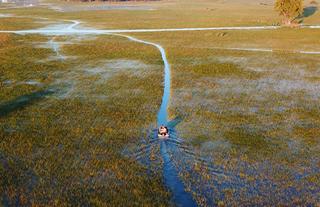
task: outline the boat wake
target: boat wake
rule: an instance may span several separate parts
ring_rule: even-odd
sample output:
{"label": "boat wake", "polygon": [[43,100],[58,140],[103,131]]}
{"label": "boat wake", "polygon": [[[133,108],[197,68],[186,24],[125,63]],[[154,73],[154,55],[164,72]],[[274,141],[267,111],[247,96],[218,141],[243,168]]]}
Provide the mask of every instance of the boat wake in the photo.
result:
{"label": "boat wake", "polygon": [[[168,122],[168,114],[167,109],[169,104],[170,92],[170,66],[167,58],[165,49],[159,44],[152,42],[139,39],[131,36],[117,33],[154,32],[187,31],[220,30],[248,30],[277,29],[280,27],[237,27],[193,28],[161,29],[120,30],[107,30],[85,29],[79,28],[80,22],[71,20],[64,20],[72,23],[59,27],[50,27],[33,30],[7,31],[0,31],[0,33],[33,34],[39,34],[51,36],[62,35],[113,35],[125,38],[132,41],[152,46],[160,52],[164,67],[164,84],[162,102],[158,113],[157,120],[158,126],[165,125],[169,127],[170,137],[167,139],[158,139],[157,133],[157,129],[150,131],[146,139],[143,139],[134,147],[125,150],[124,154],[146,166],[150,172],[162,173],[163,177],[164,183],[171,192],[173,201],[178,206],[196,206],[197,204],[207,206],[213,206],[217,205],[218,201],[225,200],[230,196],[237,198],[235,202],[241,202],[243,198],[255,198],[264,197],[272,196],[272,192],[279,188],[269,179],[265,179],[262,177],[252,177],[261,171],[254,168],[250,168],[245,162],[239,162],[233,170],[227,169],[222,164],[218,165],[212,157],[205,156],[199,152],[189,143],[180,137],[175,128],[176,123],[172,124],[175,120]],[[293,197],[286,194],[299,195],[299,191],[290,190],[283,192],[283,196],[276,195],[280,198]],[[57,56],[61,55],[60,51],[53,38],[50,43]],[[268,168],[268,164],[264,164],[261,168]],[[303,51],[306,54],[319,54],[315,52],[310,53]],[[243,175],[241,169],[245,169],[246,175]],[[269,205],[268,201],[259,205]],[[307,28],[312,28],[316,29],[320,28],[315,26]],[[249,48],[250,51],[256,51],[256,49]],[[229,205],[236,205],[236,203],[230,203]],[[240,48],[229,48],[238,50]],[[263,51],[271,52],[268,49]]]}

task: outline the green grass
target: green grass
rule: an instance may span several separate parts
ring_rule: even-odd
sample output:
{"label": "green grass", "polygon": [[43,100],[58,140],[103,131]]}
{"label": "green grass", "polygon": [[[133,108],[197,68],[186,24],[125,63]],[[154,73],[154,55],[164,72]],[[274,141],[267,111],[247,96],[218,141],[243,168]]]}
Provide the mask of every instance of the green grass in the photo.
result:
{"label": "green grass", "polygon": [[[307,93],[317,94],[314,88],[317,84],[319,75],[317,71],[319,59],[319,55],[303,55],[292,52],[297,50],[318,51],[316,38],[318,30],[310,30],[282,29],[274,31],[227,31],[225,36],[221,36],[219,32],[210,31],[204,32],[184,32],[153,34],[141,34],[133,35],[139,38],[159,43],[166,48],[172,69],[172,95],[169,108],[171,118],[178,116],[184,117],[182,122],[177,126],[178,131],[182,137],[190,141],[202,154],[214,158],[214,164],[223,166],[226,171],[235,171],[243,162],[252,167],[262,165],[265,160],[270,163],[271,174],[262,171],[253,176],[247,174],[246,169],[242,170],[241,176],[249,180],[265,179],[280,183],[286,180],[287,184],[298,188],[306,188],[310,185],[318,185],[318,181],[314,180],[308,184],[303,181],[292,181],[292,172],[297,170],[301,172],[301,166],[314,167],[314,160],[319,160],[319,140],[316,138],[320,124],[317,115],[319,111],[316,99]],[[214,47],[272,48],[276,51],[272,53],[266,52],[237,51],[220,49]],[[196,182],[205,184],[214,179],[204,170]],[[239,201],[236,195],[232,194],[221,202],[227,205],[236,205]],[[262,197],[252,198],[249,202],[244,195],[241,202],[253,204],[261,202]],[[294,202],[300,203],[315,202],[315,195],[306,199],[296,198]],[[289,176],[284,175],[275,169],[279,165],[287,169]],[[281,203],[277,193],[270,199],[277,203]],[[216,148],[204,150],[213,143],[219,143]],[[195,195],[199,204],[203,202],[203,197]],[[186,183],[195,181],[190,181],[188,175],[183,175]],[[305,34],[310,34],[310,39],[305,38]],[[297,87],[292,87],[295,83],[299,83]],[[293,88],[286,92],[286,87]],[[278,188],[279,192],[285,188]]]}
{"label": "green grass", "polygon": [[[227,31],[225,36],[221,36],[219,32],[184,32],[153,34],[141,34],[133,35],[139,38],[159,43],[166,48],[172,69],[172,93],[169,109],[171,118],[179,116],[183,117],[183,121],[177,126],[177,130],[183,138],[190,141],[199,152],[213,159],[215,164],[223,166],[226,172],[241,169],[240,176],[250,183],[260,179],[270,180],[279,184],[285,182],[286,186],[278,187],[274,195],[270,198],[273,202],[281,204],[281,191],[289,187],[310,189],[319,184],[319,180],[313,179],[307,180],[293,180],[295,170],[302,173],[304,168],[316,168],[316,163],[319,158],[318,150],[320,145],[317,135],[319,131],[320,121],[317,115],[320,111],[317,102],[317,94],[319,59],[320,55],[304,55],[293,52],[297,50],[318,51],[316,37],[319,32],[315,30],[282,29],[274,31]],[[235,205],[240,202],[254,204],[260,203],[266,198],[262,197],[249,198],[243,195],[239,201],[236,195],[231,193],[228,198],[216,202],[228,205]],[[190,181],[190,175],[184,173],[182,176],[186,183],[192,183],[204,191],[201,187],[216,179],[203,169],[195,181]],[[272,53],[216,49],[215,47],[221,47],[270,48],[276,51]],[[291,204],[316,203],[317,194],[309,195],[304,198],[295,198]],[[254,169],[266,163],[268,170],[263,170],[254,175],[247,172],[250,170],[240,167],[245,163]],[[195,197],[199,203],[205,206],[204,198],[197,194]],[[277,172],[277,166],[283,167],[285,172]],[[213,187],[220,194],[219,188]],[[310,40],[304,37],[309,34]],[[217,146],[210,149],[210,145]],[[267,192],[269,189],[260,189]]]}
{"label": "green grass", "polygon": [[[34,48],[29,41],[37,42],[46,38],[35,36],[12,36],[5,44],[6,49],[1,50],[2,61],[1,68],[1,84],[5,80],[12,80],[11,84],[1,86],[1,98],[0,107],[3,112],[8,104],[15,104],[16,108],[11,106],[8,113],[1,113],[0,122],[0,152],[2,164],[0,170],[2,199],[6,198],[10,205],[18,201],[23,205],[54,205],[58,206],[81,205],[113,206],[126,205],[135,206],[168,205],[168,194],[163,186],[161,177],[155,173],[147,176],[146,168],[122,154],[122,151],[128,143],[137,142],[140,138],[145,136],[149,127],[155,125],[156,113],[161,100],[161,90],[154,91],[154,88],[161,88],[161,81],[158,77],[163,68],[157,66],[159,59],[158,52],[151,47],[146,47],[131,43],[121,38],[101,37],[92,43],[92,48],[85,43],[67,47],[61,51],[67,55],[76,55],[78,59],[72,59],[62,62],[57,60],[37,62],[55,54],[50,49]],[[106,80],[86,74],[82,69],[93,67],[103,67],[103,62],[128,58],[141,61],[147,64],[149,59],[155,60],[152,67],[138,69],[145,75],[139,76],[135,75],[132,70],[124,71],[107,71],[112,75]],[[117,54],[110,55],[114,49],[111,42],[119,48],[130,46],[135,48],[137,55],[132,56]],[[104,49],[95,54],[91,54],[89,60],[84,51],[93,50],[98,43]],[[41,98],[32,94],[52,88],[54,92]],[[40,81],[42,85],[27,85],[20,82],[34,80]],[[30,98],[26,105],[26,100],[16,103],[21,97]],[[70,89],[71,81],[73,89],[69,95],[65,95]],[[142,56],[143,52],[147,52],[148,56]]]}
{"label": "green grass", "polygon": [[246,147],[250,150],[254,150],[260,152],[260,154],[263,149],[264,148],[268,148],[268,143],[263,135],[255,132],[251,132],[247,130],[240,128],[236,128],[225,133],[224,137],[232,144],[238,146],[246,148]]}
{"label": "green grass", "polygon": [[27,29],[38,28],[42,26],[42,24],[38,23],[37,24],[33,18],[23,17],[24,18],[11,17],[4,17],[6,18],[1,18],[0,25],[0,30],[20,30]]}
{"label": "green grass", "polygon": [[[36,48],[32,43],[46,42],[51,38],[37,35],[23,36],[0,34],[0,110],[0,160],[5,165],[0,165],[0,192],[13,204],[17,199],[22,204],[58,206],[78,205],[115,206],[167,206],[170,202],[169,194],[164,187],[159,173],[148,175],[146,168],[122,154],[123,149],[138,142],[141,137],[145,137],[148,129],[155,127],[157,111],[161,101],[162,89],[162,62],[159,52],[153,47],[129,41],[124,38],[112,36],[101,36],[94,39],[84,39],[77,44],[63,45],[60,52],[68,58],[64,61],[54,58],[56,54],[49,48]],[[160,44],[165,48],[172,68],[172,93],[169,109],[171,119],[178,116],[183,118],[177,129],[180,135],[195,146],[196,150],[214,159],[215,164],[223,166],[226,171],[241,171],[239,176],[248,180],[267,179],[283,185],[278,191],[291,187],[304,188],[320,185],[317,175],[310,175],[299,181],[293,179],[293,171],[305,172],[319,157],[319,110],[317,98],[319,55],[303,55],[294,52],[299,50],[319,51],[319,31],[311,29],[283,29],[269,31],[209,31],[130,34],[135,37]],[[273,11],[270,0],[267,6],[254,2],[185,1],[114,3],[123,6],[129,5],[150,6],[156,9],[151,11],[125,10],[59,12],[42,8],[28,8],[1,10],[1,12],[30,18],[1,18],[0,29],[28,29],[42,27],[46,23],[37,23],[35,17],[46,17],[55,22],[65,19],[81,20],[86,26],[98,28],[156,28],[272,25],[281,21]],[[236,205],[241,201],[246,204],[259,204],[265,197],[246,198],[243,194],[238,201],[233,189],[226,189],[225,200],[216,200],[219,205]],[[254,169],[266,161],[270,163],[268,172],[262,171],[256,175],[248,175],[241,164],[246,163]],[[200,188],[215,178],[200,166],[199,180],[193,181]],[[315,194],[292,199],[292,205],[318,202]],[[274,49],[274,53],[228,50],[224,48],[251,48]],[[318,12],[305,19],[305,24],[319,24]],[[193,195],[199,205],[206,206],[202,195]],[[71,37],[57,37],[55,41],[77,42]],[[206,151],[202,148],[212,143],[219,143],[218,147]],[[269,199],[281,205],[277,192]],[[26,84],[30,80],[42,83],[38,85]],[[187,183],[189,175],[180,175]],[[128,60],[132,67],[121,65]],[[285,169],[278,171],[276,165],[280,165]],[[76,6],[88,6],[76,2]],[[199,171],[199,166],[195,166],[195,171]]]}

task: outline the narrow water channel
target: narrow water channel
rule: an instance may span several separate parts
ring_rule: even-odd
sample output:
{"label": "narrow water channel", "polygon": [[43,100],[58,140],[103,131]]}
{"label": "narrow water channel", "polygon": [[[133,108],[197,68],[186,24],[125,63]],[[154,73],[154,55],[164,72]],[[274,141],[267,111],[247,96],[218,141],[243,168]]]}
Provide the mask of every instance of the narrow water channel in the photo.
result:
{"label": "narrow water channel", "polygon": [[[178,172],[176,168],[171,160],[171,157],[168,151],[169,146],[167,145],[173,144],[164,139],[160,141],[160,153],[162,157],[163,161],[163,175],[165,184],[170,190],[172,194],[174,203],[178,206],[196,206],[196,202],[192,198],[191,194],[185,191],[185,187],[183,183],[179,177]],[[158,112],[157,119],[158,126],[163,125],[167,125],[168,121],[168,109],[170,96],[171,80],[170,66],[168,61],[166,55],[164,48],[160,45],[153,43],[140,40],[126,36],[131,40],[151,45],[155,46],[160,51],[161,55],[164,65],[164,86],[163,91],[162,102],[160,108]]]}
{"label": "narrow water channel", "polygon": [[[173,199],[175,203],[179,206],[196,206],[196,204],[192,197],[189,193],[185,191],[185,187],[183,183],[179,177],[177,170],[171,161],[171,159],[167,149],[171,142],[167,142],[165,139],[160,142],[160,151],[163,161],[163,172],[164,180],[166,185],[171,191],[173,195]],[[159,110],[157,118],[158,122],[158,126],[162,125],[166,125],[168,121],[168,108],[170,95],[171,81],[171,75],[170,66],[167,59],[165,51],[160,45],[156,45],[160,51],[164,64],[164,89],[162,98],[162,102]]]}
{"label": "narrow water channel", "polygon": [[[212,176],[209,181],[205,181],[201,183],[198,179],[196,184],[204,189],[198,190],[204,197],[208,198],[209,206],[213,206],[217,200],[225,200],[225,190],[235,189],[235,194],[240,201],[244,194],[247,197],[252,198],[260,196],[264,198],[270,196],[270,191],[273,192],[281,188],[271,181],[262,176],[256,177],[252,176],[265,172],[264,169],[272,169],[276,167],[266,163],[262,163],[257,167],[251,168],[247,163],[241,162],[238,164],[238,168],[229,173],[224,172],[227,171],[220,166],[216,165],[209,160],[208,164],[205,167]],[[186,167],[185,171],[192,171],[190,176],[197,177],[197,172],[193,172],[190,168],[192,162],[198,164],[206,165],[206,160],[198,156],[174,134],[174,128],[169,128],[172,136],[168,140],[158,138],[156,133],[150,136],[149,145],[142,148],[135,154],[136,158],[146,155],[150,155],[150,148],[159,143],[160,149],[159,158],[161,157],[163,166],[162,169],[164,183],[171,192],[173,201],[178,206],[195,206],[197,205],[190,193],[186,191],[186,186],[188,181],[182,182],[179,173],[183,167]],[[130,36],[119,34],[113,32],[152,32],[175,31],[215,30],[221,30],[227,28],[193,28],[179,29],[135,30],[100,30],[75,28],[81,22],[65,20],[71,22],[71,24],[53,27],[48,27],[43,29],[33,30],[9,31],[0,31],[0,33],[33,34],[38,34],[54,36],[63,35],[114,35],[124,37],[132,41],[153,46],[157,48],[161,54],[162,60],[164,64],[164,84],[162,102],[157,115],[157,125],[170,125],[168,119],[168,110],[170,95],[171,80],[170,65],[167,59],[165,49],[160,45],[155,43],[142,40]],[[302,194],[306,190],[292,187],[281,192],[282,198],[293,198]],[[253,177],[252,181],[245,180],[239,176],[241,169],[245,169],[245,172],[251,175],[250,179]],[[238,27],[232,29],[237,30],[243,29],[245,30],[272,29],[276,28],[265,27],[263,28],[251,27]],[[49,43],[59,57],[59,44],[52,39]],[[302,174],[297,171],[294,175],[296,180],[304,179],[308,174]],[[315,167],[308,171],[310,175],[319,173],[319,168]],[[315,195],[320,191],[317,185],[311,195]],[[299,51],[297,52],[308,54],[317,54],[320,52],[313,52]],[[288,172],[281,166],[277,169]],[[320,28],[319,26],[309,26],[309,28]],[[197,192],[197,188],[193,188],[192,191]],[[175,159],[178,164],[173,164]],[[317,166],[317,160],[313,166]],[[270,174],[274,171],[266,171]],[[180,163],[186,164],[184,166]],[[149,162],[152,162],[149,158]]]}
{"label": "narrow water channel", "polygon": [[[197,206],[190,193],[187,192],[183,183],[179,177],[177,169],[171,160],[171,157],[169,153],[169,148],[172,143],[164,139],[160,141],[160,153],[162,157],[163,163],[163,176],[166,187],[171,191],[172,195],[173,202],[178,206],[182,206],[187,207]],[[142,40],[127,35],[117,34],[111,34],[124,37],[132,41],[154,46],[160,51],[161,55],[164,65],[164,85],[163,92],[162,101],[157,117],[157,122],[158,126],[162,125],[166,125],[168,122],[168,108],[170,96],[171,79],[170,66],[164,48],[160,45],[155,43]],[[150,137],[153,139],[159,139],[156,137]]]}
{"label": "narrow water channel", "polygon": [[[164,139],[160,143],[160,151],[163,161],[163,174],[165,185],[169,188],[172,193],[174,203],[178,206],[196,206],[196,204],[191,195],[191,194],[185,191],[185,187],[183,183],[179,177],[177,169],[171,161],[171,157],[168,151],[168,147],[171,143]],[[168,109],[170,96],[171,80],[170,66],[166,56],[165,50],[161,46],[156,44],[156,45],[159,50],[161,54],[164,65],[164,87],[163,91],[162,102],[157,116],[158,126],[163,125],[167,125],[168,121]]]}
{"label": "narrow water channel", "polygon": [[[160,52],[162,60],[164,64],[164,86],[163,91],[162,102],[159,110],[157,116],[157,120],[158,126],[162,125],[166,125],[168,122],[168,109],[170,94],[171,81],[170,66],[166,56],[166,53],[164,49],[161,45],[155,43],[142,40],[127,35],[104,32],[98,32],[94,29],[85,29],[87,30],[76,29],[75,27],[81,23],[79,21],[65,20],[63,21],[73,22],[69,25],[61,25],[61,28],[58,29],[59,25],[50,26],[46,28],[34,30],[24,31],[13,31],[13,33],[18,33],[25,34],[34,33],[46,35],[80,35],[86,34],[95,35],[104,34],[118,36],[126,38],[132,41],[144,44],[150,45],[157,48]],[[185,191],[185,187],[183,183],[179,177],[177,169],[171,160],[169,152],[172,144],[169,140],[160,140],[160,154],[163,161],[163,167],[162,171],[164,179],[165,185],[171,192],[173,201],[177,206],[196,206],[196,202],[192,198],[191,194]],[[49,42],[52,46],[53,50],[57,53],[59,52],[57,46],[53,40]],[[157,135],[154,137],[149,137],[152,139],[158,139]]]}

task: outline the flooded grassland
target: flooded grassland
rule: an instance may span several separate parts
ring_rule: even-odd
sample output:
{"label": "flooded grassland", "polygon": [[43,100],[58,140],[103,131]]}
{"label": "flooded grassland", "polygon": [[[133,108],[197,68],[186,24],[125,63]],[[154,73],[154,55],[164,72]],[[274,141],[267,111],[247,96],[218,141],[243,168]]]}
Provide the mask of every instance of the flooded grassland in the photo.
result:
{"label": "flooded grassland", "polygon": [[[126,36],[85,34],[56,36],[52,33],[27,35],[0,34],[0,177],[1,203],[5,205],[32,205],[67,206],[72,205],[123,206],[170,206],[175,192],[169,193],[170,185],[179,180],[180,190],[187,193],[200,206],[294,205],[318,205],[320,196],[320,166],[319,141],[320,125],[319,112],[320,50],[318,29],[293,29],[285,28],[269,31],[198,31],[139,33],[130,35],[143,41],[137,42],[131,41]],[[197,5],[186,3],[181,8],[176,1],[161,5],[153,2],[152,10],[95,10],[83,11],[84,7],[62,11],[51,8],[25,8],[1,10],[0,30],[12,30],[41,28],[61,30],[84,29],[83,25],[101,28],[172,28],[177,27],[271,25],[276,20],[270,12],[270,5],[248,5],[247,9],[236,4],[225,9],[225,3],[212,3],[204,1]],[[157,116],[163,95],[164,70],[164,51],[171,67],[170,76],[169,118],[171,138],[165,142],[156,139]],[[257,18],[242,18],[249,10],[251,15],[264,14]],[[97,13],[110,21],[96,22]],[[317,13],[305,22],[317,23]],[[163,51],[149,44],[144,41],[160,44]],[[229,18],[220,18],[222,12]],[[219,17],[221,21],[208,21]],[[194,15],[190,16],[190,10],[194,11]]]}
{"label": "flooded grassland", "polygon": [[167,205],[169,195],[163,186],[161,177],[157,174],[153,173],[146,177],[147,169],[133,160],[122,155],[123,148],[129,143],[136,141],[147,134],[147,129],[156,125],[156,114],[161,101],[161,90],[154,90],[155,87],[161,89],[161,60],[157,51],[150,47],[130,42],[123,38],[106,36],[90,40],[78,41],[76,37],[59,37],[56,41],[73,41],[78,44],[63,44],[58,53],[66,59],[54,58],[58,52],[44,43],[51,41],[51,37],[32,35],[22,36],[2,34],[1,39],[1,55],[0,120],[1,202],[5,205],[55,205],[59,206],[76,205],[109,205],[116,206],[128,204],[136,206],[147,205]]}
{"label": "flooded grassland", "polygon": [[[172,68],[172,96],[169,108],[170,118],[181,117],[182,121],[175,128],[180,137],[189,142],[188,150],[185,146],[172,155],[180,161],[175,164],[180,168],[180,175],[200,205],[272,205],[276,203],[280,205],[315,205],[319,203],[320,183],[320,156],[319,152],[320,144],[318,136],[320,132],[319,105],[320,57],[317,53],[299,54],[298,50],[318,51],[318,42],[313,35],[307,40],[303,38],[303,34],[319,34],[319,31],[298,31],[294,34],[289,30],[275,31],[279,37],[268,41],[267,45],[263,40],[272,33],[268,31],[232,32],[198,32],[207,38],[204,42],[195,37],[195,32],[163,34],[158,36],[148,35],[137,35],[141,38],[159,42],[166,48]],[[290,35],[293,39],[286,41],[281,38]],[[260,50],[262,48],[272,49],[267,51]],[[290,45],[290,41],[296,44]]]}

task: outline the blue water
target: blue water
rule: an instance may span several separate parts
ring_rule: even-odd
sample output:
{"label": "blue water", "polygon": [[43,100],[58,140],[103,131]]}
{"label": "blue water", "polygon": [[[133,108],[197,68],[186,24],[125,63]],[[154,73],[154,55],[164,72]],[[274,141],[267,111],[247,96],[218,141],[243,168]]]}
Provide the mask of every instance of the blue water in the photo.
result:
{"label": "blue water", "polygon": [[178,172],[171,160],[171,158],[168,152],[168,143],[164,140],[162,140],[161,143],[160,148],[160,152],[163,159],[163,172],[164,180],[166,185],[170,190],[173,195],[173,202],[178,206],[189,207],[197,206],[191,195],[187,192],[185,191],[185,187],[183,183],[181,181],[179,177]]}
{"label": "blue water", "polygon": [[[168,147],[170,143],[163,140],[161,141],[160,150],[161,156],[163,160],[163,173],[165,185],[168,187],[172,194],[172,198],[174,203],[178,206],[188,207],[197,206],[191,195],[185,191],[185,187],[182,181],[180,180],[177,169],[170,160],[170,156],[168,152]],[[150,42],[138,39],[127,35],[117,34],[112,34],[114,35],[123,37],[127,38],[132,41],[154,46],[160,51],[161,55],[164,65],[164,87],[163,91],[162,102],[159,110],[157,116],[157,120],[158,126],[163,125],[167,125],[168,121],[168,113],[167,111],[169,103],[170,93],[170,78],[171,80],[170,71],[170,66],[168,62],[164,48],[160,45]],[[73,27],[80,23],[74,20],[74,24],[67,28],[69,30],[73,30]]]}
{"label": "blue water", "polygon": [[158,112],[157,119],[158,126],[162,125],[166,125],[168,121],[168,116],[167,109],[169,104],[170,92],[171,83],[170,82],[171,77],[170,74],[170,66],[168,62],[164,48],[162,46],[155,43],[150,42],[138,39],[127,35],[117,34],[112,34],[114,35],[124,37],[129,39],[130,40],[141,43],[154,46],[155,47],[160,51],[161,55],[164,65],[164,87],[163,91],[162,102],[160,108]]}
{"label": "blue water", "polygon": [[[160,151],[163,161],[163,175],[165,184],[170,190],[172,194],[173,198],[173,202],[178,206],[189,207],[197,206],[190,193],[185,191],[185,187],[183,183],[179,177],[177,169],[174,165],[168,152],[168,148],[170,143],[163,139],[160,144]],[[159,50],[161,54],[164,65],[164,89],[162,98],[162,102],[160,108],[158,112],[157,119],[158,126],[163,125],[167,125],[168,121],[168,113],[167,111],[169,103],[170,93],[170,82],[171,78],[170,73],[170,66],[166,57],[165,51],[160,45],[154,44]]]}
{"label": "blue water", "polygon": [[[163,160],[163,171],[164,181],[167,188],[171,191],[172,195],[173,202],[178,206],[186,206],[188,207],[197,206],[191,195],[185,191],[185,187],[183,183],[179,177],[177,169],[170,160],[170,156],[168,153],[168,146],[171,144],[165,140],[161,140],[160,153]],[[130,40],[141,43],[154,46],[160,51],[161,55],[164,65],[164,87],[163,91],[162,102],[159,110],[157,116],[157,122],[158,126],[162,125],[166,125],[168,122],[168,113],[167,111],[169,103],[170,93],[170,82],[171,78],[170,73],[170,66],[168,62],[164,48],[160,45],[150,42],[138,39],[127,35],[117,34],[112,34],[119,36],[127,38]]]}
{"label": "blue water", "polygon": [[157,118],[158,126],[162,125],[166,125],[168,121],[168,117],[167,110],[169,104],[170,92],[170,78],[171,80],[170,73],[170,66],[167,60],[165,52],[163,48],[161,47],[159,47],[159,49],[161,53],[164,64],[164,85],[162,101],[158,114]]}

